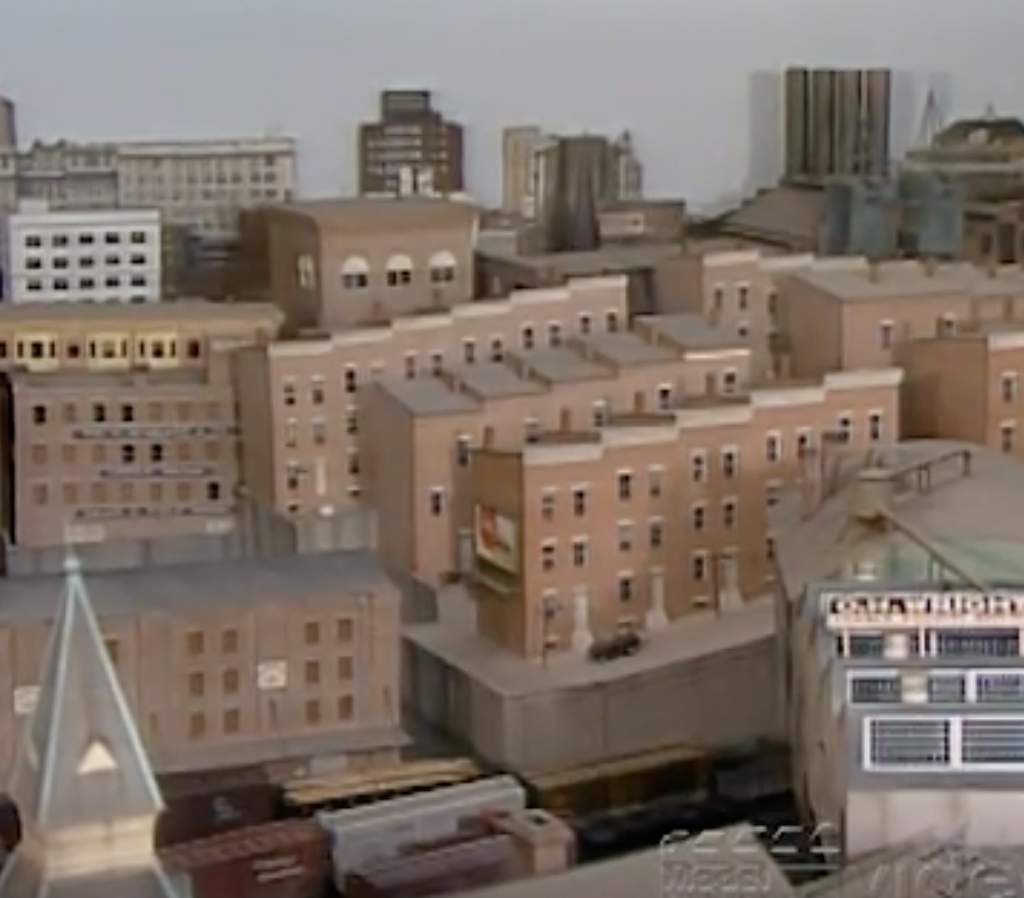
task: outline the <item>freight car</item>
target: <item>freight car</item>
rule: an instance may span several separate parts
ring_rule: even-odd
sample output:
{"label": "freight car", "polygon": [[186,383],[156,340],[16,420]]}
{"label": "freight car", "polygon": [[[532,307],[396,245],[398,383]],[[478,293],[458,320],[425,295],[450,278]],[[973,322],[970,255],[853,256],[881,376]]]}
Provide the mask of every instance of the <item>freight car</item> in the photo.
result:
{"label": "freight car", "polygon": [[264,768],[256,765],[164,775],[157,778],[166,807],[158,822],[155,842],[158,848],[189,842],[244,828],[271,822],[275,818],[278,801],[278,789],[269,779]]}
{"label": "freight car", "polygon": [[158,853],[168,873],[186,878],[190,884],[192,898],[320,898],[328,883],[329,865],[326,838],[321,828],[311,821],[291,820],[243,829],[166,849]]}
{"label": "freight car", "polygon": [[475,763],[466,759],[440,759],[411,761],[388,767],[324,777],[307,777],[285,782],[282,793],[284,816],[309,816],[322,811],[341,810],[428,791],[475,781],[486,775]]}

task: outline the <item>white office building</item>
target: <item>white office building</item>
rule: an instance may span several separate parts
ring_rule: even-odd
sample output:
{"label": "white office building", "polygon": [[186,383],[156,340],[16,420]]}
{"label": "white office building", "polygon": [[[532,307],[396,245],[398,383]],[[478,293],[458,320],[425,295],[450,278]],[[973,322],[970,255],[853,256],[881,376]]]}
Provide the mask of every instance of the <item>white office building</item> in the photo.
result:
{"label": "white office building", "polygon": [[3,267],[5,279],[5,301],[18,303],[41,302],[147,303],[160,301],[162,293],[161,215],[156,209],[111,210],[55,210],[40,202],[23,202],[8,220],[7,258]]}

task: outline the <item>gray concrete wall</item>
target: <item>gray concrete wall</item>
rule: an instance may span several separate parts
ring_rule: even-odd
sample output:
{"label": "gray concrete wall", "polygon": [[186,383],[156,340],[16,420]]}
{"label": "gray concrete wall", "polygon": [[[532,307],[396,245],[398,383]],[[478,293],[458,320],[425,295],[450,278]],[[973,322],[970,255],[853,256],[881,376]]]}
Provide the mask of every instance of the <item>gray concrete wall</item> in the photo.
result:
{"label": "gray concrete wall", "polygon": [[562,769],[682,743],[703,747],[723,747],[763,737],[776,739],[784,737],[774,639],[769,638],[695,662],[682,662],[619,680],[521,695],[501,695],[418,647],[406,643],[405,694],[411,711],[456,741],[467,744],[484,759],[503,768],[521,772]]}

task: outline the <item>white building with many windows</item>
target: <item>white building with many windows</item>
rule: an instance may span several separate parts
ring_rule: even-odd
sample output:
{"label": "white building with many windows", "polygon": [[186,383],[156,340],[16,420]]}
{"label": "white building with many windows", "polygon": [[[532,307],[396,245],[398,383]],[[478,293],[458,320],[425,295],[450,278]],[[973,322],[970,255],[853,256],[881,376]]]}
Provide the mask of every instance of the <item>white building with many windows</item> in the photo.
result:
{"label": "white building with many windows", "polygon": [[17,303],[42,302],[147,303],[162,299],[161,214],[154,209],[110,210],[55,210],[40,202],[25,202],[9,217],[4,297],[6,301]]}
{"label": "white building with many windows", "polygon": [[1019,822],[1024,811],[1024,550],[1024,471],[1013,459],[978,446],[918,440],[883,450],[868,458],[808,458],[801,495],[779,505],[772,518],[777,575],[781,675],[794,759],[794,786],[806,817],[841,832],[846,855],[851,858],[910,842],[952,839],[974,850],[1021,845]]}

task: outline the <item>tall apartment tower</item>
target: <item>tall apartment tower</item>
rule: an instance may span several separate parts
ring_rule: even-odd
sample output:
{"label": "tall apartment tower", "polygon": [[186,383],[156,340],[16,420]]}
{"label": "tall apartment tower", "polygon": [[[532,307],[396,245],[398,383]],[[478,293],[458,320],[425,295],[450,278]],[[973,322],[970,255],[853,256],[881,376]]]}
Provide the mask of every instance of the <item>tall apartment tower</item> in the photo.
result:
{"label": "tall apartment tower", "polygon": [[179,898],[186,893],[177,877],[167,874],[154,854],[155,823],[165,806],[89,600],[77,559],[67,562],[65,594],[51,636],[35,706],[22,732],[8,791],[20,810],[24,839],[4,865],[0,880],[0,898],[56,898],[93,894],[111,898]]}
{"label": "tall apartment tower", "polygon": [[548,252],[572,252],[593,250],[599,247],[598,212],[602,207],[619,199],[620,193],[618,156],[613,145],[606,137],[594,135],[579,135],[559,138],[543,151],[543,178],[541,202],[538,218],[545,230]]}
{"label": "tall apartment tower", "polygon": [[0,151],[17,148],[17,135],[16,107],[14,101],[0,93]]}
{"label": "tall apartment tower", "polygon": [[889,167],[893,76],[889,69],[853,70],[795,68],[787,70],[784,77],[785,141],[785,173],[788,178],[818,179],[839,176],[884,175]]}
{"label": "tall apartment tower", "polygon": [[449,120],[433,107],[432,92],[425,90],[382,91],[380,98],[379,121],[361,123],[358,134],[359,190],[362,195],[446,195],[464,191],[464,137],[462,125]]}
{"label": "tall apartment tower", "polygon": [[532,220],[535,213],[535,198],[534,189],[536,152],[546,140],[543,130],[535,125],[505,127],[502,136],[502,210],[509,214],[518,214]]}

